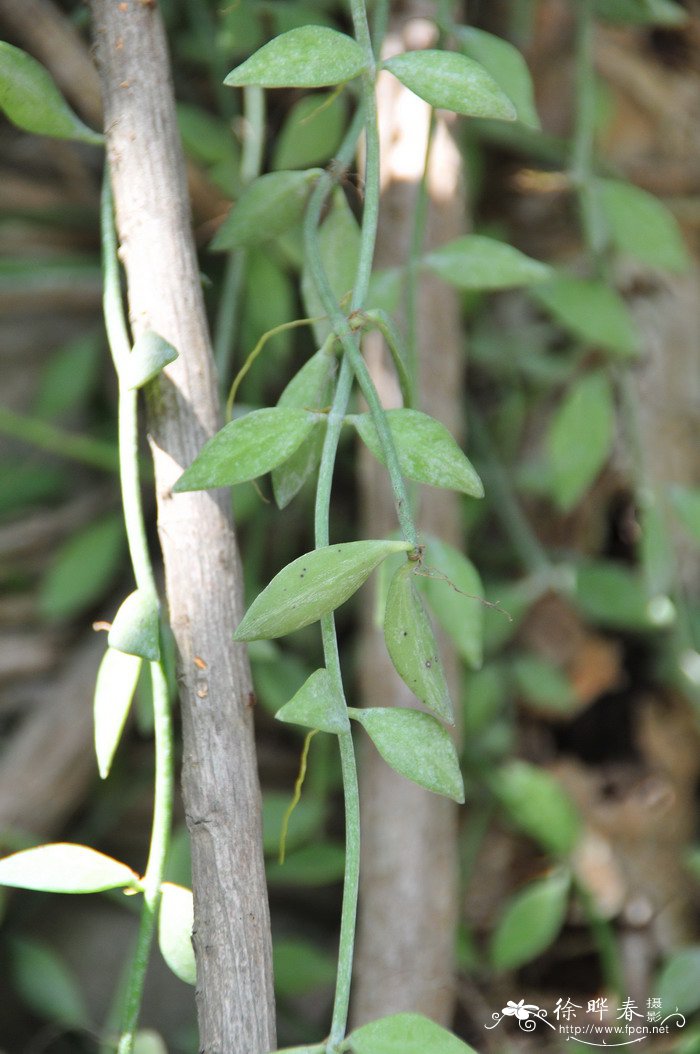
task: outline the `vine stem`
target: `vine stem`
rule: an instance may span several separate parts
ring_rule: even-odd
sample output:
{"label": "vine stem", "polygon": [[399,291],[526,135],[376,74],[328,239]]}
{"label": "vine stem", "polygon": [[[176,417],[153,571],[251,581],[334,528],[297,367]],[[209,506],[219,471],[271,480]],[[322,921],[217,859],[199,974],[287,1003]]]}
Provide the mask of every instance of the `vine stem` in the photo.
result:
{"label": "vine stem", "polygon": [[[129,549],[137,587],[157,600],[157,591],[147,542],[140,487],[138,444],[138,415],[137,392],[129,389],[124,379],[130,353],[130,341],[123,310],[109,169],[106,165],[101,202],[104,289],[103,304],[108,340],[119,382],[119,447],[122,502]],[[142,999],[145,976],[157,917],[171,828],[174,773],[173,738],[168,683],[163,662],[150,663],[154,715],[155,759],[154,809],[147,866],[142,881],[143,903],[136,943],[128,975],[122,1017],[118,1054],[132,1054]]]}

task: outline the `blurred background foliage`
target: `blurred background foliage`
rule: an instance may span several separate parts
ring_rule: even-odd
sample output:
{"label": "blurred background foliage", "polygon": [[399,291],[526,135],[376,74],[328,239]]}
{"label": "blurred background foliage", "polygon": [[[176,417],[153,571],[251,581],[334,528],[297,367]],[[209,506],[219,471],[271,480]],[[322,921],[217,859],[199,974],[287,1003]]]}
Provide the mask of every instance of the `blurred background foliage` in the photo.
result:
{"label": "blurred background foliage", "polygon": [[[593,101],[597,175],[610,238],[605,250],[607,287],[596,283],[568,168],[577,114],[575,3],[570,0],[472,0],[456,19],[520,48],[533,76],[491,37],[457,33],[453,42],[501,74],[518,100],[519,123],[461,122],[453,127],[468,181],[468,227],[511,244],[558,269],[547,285],[490,293],[461,287],[449,258],[433,265],[459,288],[462,329],[458,370],[467,385],[459,427],[486,486],[486,498],[459,504],[461,538],[495,607],[478,606],[462,662],[462,754],[468,801],[459,818],[460,880],[455,1029],[480,1051],[535,1050],[556,1039],[484,1032],[484,1023],[510,998],[551,1006],[561,996],[582,1005],[604,993],[662,999],[690,1016],[684,1032],[649,1049],[700,1051],[700,980],[698,803],[700,674],[698,400],[698,252],[700,4],[653,0],[607,0],[598,4]],[[26,135],[3,120],[0,126],[0,342],[3,376],[0,439],[0,847],[5,852],[51,838],[89,843],[139,868],[147,846],[152,772],[149,682],[145,670],[128,736],[108,782],[100,784],[92,752],[91,697],[106,624],[130,580],[115,471],[115,385],[101,325],[98,228],[99,158],[91,148]],[[271,328],[309,313],[300,295],[301,239],[296,229],[230,257],[207,248],[246,181],[241,94],[221,86],[228,69],[272,35],[308,22],[346,27],[345,6],[330,0],[257,0],[225,6],[202,0],[164,0],[205,292],[211,313],[223,392],[255,343]],[[281,1046],[327,1031],[343,865],[343,824],[338,761],[328,737],[315,737],[301,803],[291,817],[285,864],[278,863],[279,832],[298,769],[302,735],[272,718],[320,662],[314,627],[285,640],[252,645]],[[0,1048],[3,1054],[98,1051],[135,921],[120,896],[63,897],[0,893]],[[98,85],[90,71],[88,13],[82,4],[0,4],[2,35],[51,66],[66,54],[62,88],[84,118],[99,121]],[[269,92],[261,171],[327,165],[349,121],[352,100],[344,94]],[[280,513],[266,482],[233,489],[248,598],[282,566],[311,545],[312,491],[309,485]],[[148,983],[141,1052],[195,1051],[194,992],[171,976],[155,952]],[[275,404],[288,380],[316,347],[307,329],[275,335],[247,375],[241,396],[247,407]],[[341,446],[331,534],[346,540],[360,535],[354,437]],[[364,594],[338,617],[349,685],[357,681],[357,621],[372,606]],[[180,807],[167,878],[189,886],[188,840]],[[402,275],[385,268],[375,283],[374,301],[391,311],[400,305]],[[361,205],[361,189],[350,172],[337,207],[351,216]],[[341,264],[351,236],[346,225],[333,248]],[[444,590],[435,612],[450,629],[449,597]],[[665,202],[661,212],[629,183]]]}

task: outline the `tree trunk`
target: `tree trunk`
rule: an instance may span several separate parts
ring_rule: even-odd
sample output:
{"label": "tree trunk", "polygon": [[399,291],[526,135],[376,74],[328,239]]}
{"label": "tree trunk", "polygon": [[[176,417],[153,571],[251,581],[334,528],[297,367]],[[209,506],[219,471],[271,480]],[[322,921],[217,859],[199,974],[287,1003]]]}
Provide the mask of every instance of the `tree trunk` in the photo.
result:
{"label": "tree trunk", "polygon": [[209,1054],[263,1054],[275,1045],[270,929],[262,851],[260,797],[253,736],[251,679],[245,649],[232,643],[232,634],[241,614],[241,575],[227,491],[173,495],[170,488],[220,424],[213,364],[195,253],[164,30],[157,6],[147,2],[92,0],[121,254],[127,276],[131,325],[135,337],[151,328],[178,348],[180,356],[148,392],[149,429],[155,468],[159,531],[164,558],[169,612],[178,650],[184,741],[183,794],[192,847],[200,1050]]}
{"label": "tree trunk", "polygon": [[[454,949],[457,918],[457,836],[455,803],[426,791],[395,774],[371,747],[362,755],[361,780],[363,851],[354,1019],[357,1024],[399,1011],[420,1012],[447,1026],[451,1023],[454,1005]],[[404,265],[409,255],[430,124],[430,108],[390,76],[379,77],[378,98],[382,154],[383,194],[376,263],[379,267]],[[458,302],[451,288],[427,275],[420,280],[417,309],[421,408],[438,418],[455,434],[459,434],[462,355]],[[460,156],[442,121],[438,123],[433,143],[427,183],[429,200],[425,246],[440,245],[458,233],[464,221],[464,199],[460,186]],[[363,706],[415,706],[417,701],[393,669],[380,631],[372,625],[370,608],[363,634],[360,668]],[[382,537],[395,528],[395,517],[384,469],[364,451],[361,460],[360,489],[366,536]],[[449,492],[432,490],[420,509],[419,526],[454,544],[459,537],[458,504]],[[368,337],[366,344],[367,361],[386,407],[400,405],[400,398],[382,342]],[[394,23],[386,40],[386,52],[427,46],[425,22]],[[455,654],[444,639],[439,642],[453,697],[458,698]],[[406,5],[409,18],[421,13],[419,4]]]}

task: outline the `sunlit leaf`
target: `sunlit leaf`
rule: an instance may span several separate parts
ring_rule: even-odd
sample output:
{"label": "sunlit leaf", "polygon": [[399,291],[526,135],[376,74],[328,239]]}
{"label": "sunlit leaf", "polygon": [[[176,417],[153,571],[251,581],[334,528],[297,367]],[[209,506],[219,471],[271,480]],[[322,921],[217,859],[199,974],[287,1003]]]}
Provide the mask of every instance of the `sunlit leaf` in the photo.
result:
{"label": "sunlit leaf", "polygon": [[231,86],[257,85],[268,88],[287,87],[321,87],[351,80],[362,71],[366,63],[363,51],[351,37],[327,27],[309,25],[293,29],[271,40],[226,76],[224,83]]}
{"label": "sunlit leaf", "polygon": [[149,330],[137,338],[128,360],[127,375],[128,388],[135,389],[141,388],[160,373],[164,367],[175,360],[179,353],[174,347],[156,332]]}
{"label": "sunlit leaf", "polygon": [[276,716],[279,721],[297,724],[327,732],[337,734],[349,731],[350,725],[344,700],[335,688],[327,670],[319,669],[313,673],[288,703],[280,709]]}
{"label": "sunlit leaf", "polygon": [[0,107],[14,124],[27,131],[56,138],[75,140],[98,145],[103,143],[103,136],[86,126],[69,107],[47,70],[33,58],[18,48],[4,41],[0,41]]}
{"label": "sunlit leaf", "polygon": [[465,235],[430,252],[423,259],[424,264],[445,281],[461,289],[490,291],[524,286],[549,281],[552,276],[552,269],[546,264],[527,256],[511,245],[482,235]]}
{"label": "sunlit leaf", "polygon": [[524,57],[516,47],[503,38],[471,26],[459,26],[456,31],[461,50],[469,57],[479,62],[493,78],[516,108],[518,120],[534,129],[540,129],[539,119],[535,108],[532,78]]}
{"label": "sunlit leaf", "polygon": [[193,926],[193,899],[191,891],[181,886],[166,882],[162,884],[159,915],[158,936],[159,946],[164,959],[175,975],[187,984],[195,985],[196,981],[196,963],[191,938]]}
{"label": "sunlit leaf", "polygon": [[454,724],[454,715],[444,671],[432,627],[415,584],[415,567],[405,563],[394,574],[387,595],[384,625],[384,632],[387,649],[393,664],[402,679],[419,700],[435,715]]}
{"label": "sunlit leaf", "polygon": [[110,648],[152,661],[158,661],[160,657],[160,628],[157,598],[145,590],[136,590],[123,601],[113,621],[108,638]]}
{"label": "sunlit leaf", "polygon": [[610,384],[605,374],[597,371],[585,375],[576,382],[558,408],[550,427],[547,438],[547,447],[552,474],[552,490],[555,501],[563,511],[570,511],[585,493],[601,471],[609,455],[614,431],[614,404]]}
{"label": "sunlit leaf", "polygon": [[374,569],[391,553],[410,550],[410,545],[406,542],[387,540],[372,540],[337,544],[316,549],[298,558],[283,568],[253,602],[236,631],[233,639],[243,641],[282,636],[316,621],[339,606],[355,593]]}
{"label": "sunlit leaf", "polygon": [[490,948],[490,957],[493,968],[498,971],[516,969],[533,960],[551,945],[560,931],[566,917],[570,879],[568,873],[561,870],[533,883],[518,893],[508,902],[492,936]]}
{"label": "sunlit leaf", "polygon": [[210,246],[212,250],[228,251],[273,239],[300,221],[313,185],[321,173],[321,169],[311,169],[304,171],[281,171],[265,174],[254,181],[245,189],[217,232]]}
{"label": "sunlit leaf", "polygon": [[383,758],[396,772],[430,791],[446,796],[460,803],[464,803],[464,789],[456,751],[451,737],[444,727],[432,716],[416,710],[393,708],[349,708],[350,715],[364,727]]}
{"label": "sunlit leaf", "polygon": [[447,109],[463,115],[506,120],[516,120],[517,114],[514,105],[501,89],[496,81],[479,63],[456,52],[433,50],[408,51],[388,60],[383,65],[408,88],[433,107]]}
{"label": "sunlit leaf", "polygon": [[135,655],[108,648],[103,658],[97,675],[94,700],[94,733],[96,754],[100,776],[104,779],[109,775],[113,758],[120,740],[137,685],[142,664],[142,659]]}
{"label": "sunlit leaf", "polygon": [[413,1013],[400,1013],[371,1022],[355,1030],[350,1037],[352,1054],[476,1054],[473,1048],[453,1034],[426,1017]]}
{"label": "sunlit leaf", "polygon": [[0,885],[57,893],[87,893],[122,887],[140,888],[138,876],[128,867],[108,856],[81,845],[66,843],[56,843],[23,850],[0,860]]}

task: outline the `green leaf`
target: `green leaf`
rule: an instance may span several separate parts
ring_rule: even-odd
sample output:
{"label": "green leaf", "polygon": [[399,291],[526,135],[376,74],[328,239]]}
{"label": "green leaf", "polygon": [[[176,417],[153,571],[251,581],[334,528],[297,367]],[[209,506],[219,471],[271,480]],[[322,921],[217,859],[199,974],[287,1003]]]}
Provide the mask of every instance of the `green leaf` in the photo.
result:
{"label": "green leaf", "polygon": [[553,272],[549,266],[524,254],[512,246],[488,237],[479,235],[465,235],[425,255],[423,261],[425,265],[445,281],[461,289],[490,291],[517,287],[549,281]]}
{"label": "green leaf", "polygon": [[181,886],[166,882],[162,884],[159,915],[158,938],[160,950],[167,964],[175,975],[186,983],[192,985],[196,985],[196,970],[195,957],[191,939],[193,927],[193,899],[191,891]]}
{"label": "green leaf", "polygon": [[604,373],[597,371],[585,375],[575,383],[558,409],[551,423],[547,437],[547,451],[552,473],[552,494],[559,508],[567,513],[575,506],[599,474],[609,456],[614,430],[614,403],[609,381]]}
{"label": "green leaf", "polygon": [[288,855],[284,864],[272,863],[267,864],[266,872],[269,886],[316,887],[341,882],[344,876],[345,862],[345,850],[342,844],[327,842],[303,847]]}
{"label": "green leaf", "polygon": [[151,661],[158,661],[160,657],[160,629],[158,604],[155,596],[143,590],[135,590],[123,601],[115,617],[108,635],[108,641],[110,648]]}
{"label": "green leaf", "polygon": [[491,964],[496,971],[517,969],[536,958],[552,944],[560,931],[566,917],[570,879],[566,871],[561,870],[531,884],[512,898],[507,905],[492,936],[490,947]]}
{"label": "green leaf", "polygon": [[384,624],[384,632],[387,649],[393,664],[402,679],[419,700],[435,715],[454,724],[454,713],[437,644],[429,619],[414,583],[415,566],[404,563],[394,574],[388,591]]}
{"label": "green leaf", "polygon": [[[310,359],[287,385],[278,401],[278,406],[320,411],[326,409],[332,400],[333,386],[337,363],[335,355],[324,346]],[[287,461],[273,469],[272,482],[276,503],[280,509],[284,509],[299,491],[305,482],[315,471],[320,461],[325,432],[324,422],[317,422],[310,434]]]}
{"label": "green leaf", "polygon": [[227,86],[257,85],[268,88],[289,87],[307,87],[311,88],[343,83],[356,77],[366,66],[363,51],[355,41],[342,33],[324,26],[302,26],[281,35],[268,42],[243,63],[228,74],[224,81]]}
{"label": "green leaf", "polygon": [[613,23],[640,25],[652,25],[668,27],[676,27],[684,25],[688,19],[688,12],[673,0],[594,0],[594,10],[597,17]]}
{"label": "green leaf", "polygon": [[102,598],[120,569],[124,542],[124,531],[122,519],[117,515],[110,515],[78,532],[59,549],[52,565],[42,583],[39,603],[42,614],[48,619],[57,620],[69,618],[85,610]]}
{"label": "green leaf", "polygon": [[95,748],[100,776],[104,780],[109,774],[114,756],[119,743],[140,675],[142,659],[135,655],[108,648],[103,658],[97,675],[94,700],[94,730]]}
{"label": "green leaf", "polygon": [[406,542],[386,540],[369,540],[331,545],[314,550],[298,558],[281,570],[259,596],[254,600],[234,634],[234,640],[243,641],[282,636],[319,620],[324,614],[328,614],[352,596],[384,558],[392,553],[410,550],[410,545]]}
{"label": "green leaf", "polygon": [[419,583],[442,628],[452,640],[461,658],[472,668],[478,669],[482,664],[483,648],[484,605],[481,601],[485,594],[479,574],[469,559],[455,548],[432,536],[427,536],[428,546],[425,557],[425,575],[419,578]]}
{"label": "green leaf", "polygon": [[309,941],[297,939],[286,939],[273,942],[273,965],[276,991],[281,997],[292,998],[309,994],[332,985],[335,978],[335,960],[326,952],[321,950]]}
{"label": "green leaf", "polygon": [[[420,411],[405,409],[388,410],[386,416],[397,453],[402,474],[406,477],[433,486],[456,490],[476,498],[483,497],[483,486],[473,466],[444,425]],[[371,415],[367,413],[352,418],[352,423],[369,449],[376,458],[385,464],[383,450]]]}
{"label": "green leaf", "polygon": [[217,232],[210,246],[213,251],[228,251],[273,239],[301,221],[311,189],[321,173],[321,169],[310,169],[305,171],[282,171],[265,174],[247,186]]}
{"label": "green leaf", "polygon": [[416,710],[393,708],[368,708],[362,709],[348,708],[350,715],[364,727],[383,758],[396,772],[430,791],[446,796],[460,803],[464,803],[464,789],[456,751],[451,737],[444,727],[432,716]]}
{"label": "green leaf", "polygon": [[618,629],[649,630],[652,625],[648,615],[648,597],[644,584],[638,574],[626,565],[612,561],[601,561],[584,562],[577,568],[576,583],[576,601],[583,613],[594,623]]}
{"label": "green leaf", "polygon": [[603,348],[613,353],[625,356],[633,355],[638,351],[639,338],[626,305],[618,294],[602,282],[562,276],[547,284],[535,286],[530,290],[530,295],[537,301],[565,328],[578,338],[589,344]]}
{"label": "green leaf", "polygon": [[[334,295],[338,301],[343,301],[354,287],[360,252],[360,233],[357,221],[341,189],[337,188],[333,196],[331,210],[321,226],[318,237],[319,256]],[[332,331],[331,323],[323,317],[326,313],[307,264],[302,271],[301,287],[306,311],[310,317],[322,317],[321,321],[314,324],[314,332],[318,342],[322,344]]]}
{"label": "green leaf", "polygon": [[533,655],[523,655],[516,658],[513,663],[513,670],[517,686],[524,699],[533,707],[544,714],[561,715],[570,714],[576,703],[576,699],[572,684],[560,668],[545,660]]}
{"label": "green leaf", "polygon": [[502,766],[494,774],[491,783],[493,793],[507,813],[513,823],[549,851],[557,855],[565,855],[574,848],[580,833],[580,819],[576,809],[555,778],[540,768],[519,760],[514,760]]}
{"label": "green leaf", "polygon": [[696,540],[700,543],[700,488],[694,488],[675,485],[670,489],[670,497],[673,509],[685,528]]}
{"label": "green leaf", "polygon": [[236,141],[231,134],[231,129],[228,122],[197,106],[177,102],[177,121],[184,148],[188,155],[205,165],[210,166],[225,160],[239,164],[239,151]]}
{"label": "green leaf", "polygon": [[690,1014],[700,1009],[700,946],[691,946],[676,952],[667,960],[659,978],[657,990],[665,1012],[672,1012],[676,1007],[682,1014]]}
{"label": "green leaf", "polygon": [[276,716],[279,721],[297,724],[327,732],[338,734],[349,731],[350,725],[345,701],[335,688],[327,670],[319,669],[312,674],[301,688],[288,703],[279,710]]}
{"label": "green leaf", "polygon": [[[292,853],[313,840],[320,840],[326,811],[323,801],[304,794],[290,815],[286,840],[287,854]],[[289,807],[290,795],[278,792],[264,791],[263,796],[263,846],[265,855],[276,858],[279,854],[280,840],[283,823]]]}
{"label": "green leaf", "polygon": [[149,330],[138,337],[129,356],[126,381],[129,388],[133,390],[143,387],[160,373],[164,367],[178,358],[179,352],[168,342],[156,332]]}
{"label": "green leaf", "polygon": [[172,488],[176,492],[223,487],[251,480],[262,475],[289,458],[309,434],[315,422],[312,415],[302,410],[274,408],[267,408],[251,412],[227,424],[205,444],[197,457]]}
{"label": "green leaf", "polygon": [[275,141],[271,166],[276,170],[297,169],[322,164],[334,157],[341,142],[346,122],[346,107],[342,97],[333,93],[318,93],[302,98],[292,107]]}
{"label": "green leaf", "polygon": [[470,58],[477,61],[492,77],[515,107],[518,120],[529,127],[540,130],[540,123],[535,106],[532,79],[526,62],[520,51],[506,40],[487,32],[470,26],[457,28],[456,33],[461,50]]}
{"label": "green leaf", "polygon": [[13,937],[9,940],[10,970],[13,986],[29,1009],[40,1018],[68,1029],[88,1029],[91,1023],[88,1010],[75,977],[62,958],[46,944],[29,939]]}
{"label": "green leaf", "polygon": [[28,849],[0,859],[0,885],[47,892],[66,893],[89,893],[124,887],[140,890],[140,879],[130,868],[110,857],[81,845],[66,843],[56,843]]}
{"label": "green leaf", "polygon": [[690,265],[690,259],[678,225],[672,213],[653,195],[631,184],[613,180],[600,180],[599,185],[601,203],[613,241],[619,249],[656,268],[662,268],[674,272],[686,272]]}
{"label": "green leaf", "polygon": [[45,419],[60,418],[75,408],[84,404],[93,391],[100,372],[101,356],[101,338],[97,331],[92,331],[77,338],[53,352],[41,370],[41,375],[34,405],[34,414]]}
{"label": "green leaf", "polygon": [[134,1038],[133,1054],[169,1054],[165,1043],[161,1036],[155,1031],[150,1029],[144,1029],[137,1032]]}
{"label": "green leaf", "polygon": [[28,54],[6,42],[0,40],[0,107],[14,124],[30,132],[57,138],[75,140],[100,145],[104,142],[103,136],[86,126],[69,107],[46,69]]}
{"label": "green leaf", "polygon": [[408,51],[387,61],[383,64],[400,82],[433,107],[447,109],[463,115],[512,121],[518,118],[515,107],[490,74],[478,63],[459,53],[435,50]]}
{"label": "green leaf", "polygon": [[362,1026],[351,1033],[349,1049],[353,1054],[477,1054],[473,1049],[456,1036],[422,1015],[413,1013],[400,1013],[374,1021]]}

